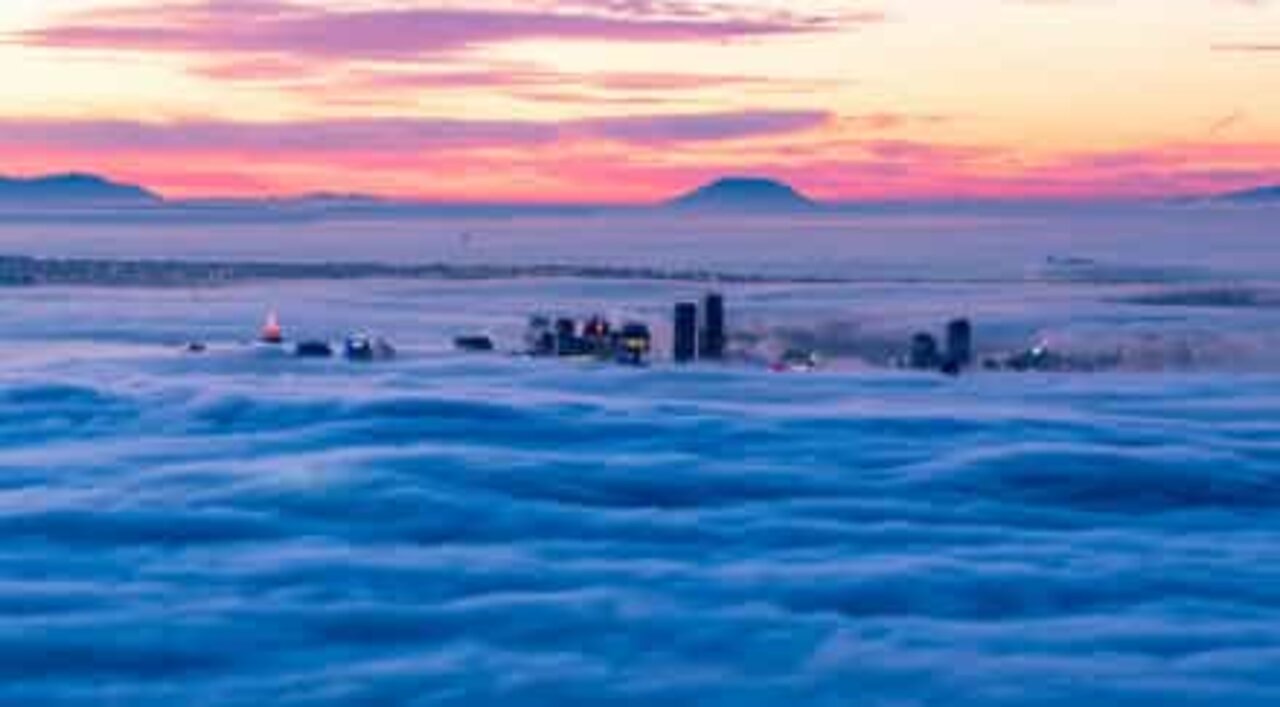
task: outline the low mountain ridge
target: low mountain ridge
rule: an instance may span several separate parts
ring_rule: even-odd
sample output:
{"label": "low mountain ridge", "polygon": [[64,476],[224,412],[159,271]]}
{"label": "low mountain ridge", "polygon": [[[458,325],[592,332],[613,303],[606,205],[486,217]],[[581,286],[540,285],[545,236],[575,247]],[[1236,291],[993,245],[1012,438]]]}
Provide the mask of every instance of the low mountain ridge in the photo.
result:
{"label": "low mountain ridge", "polygon": [[1257,203],[1274,204],[1280,204],[1280,185],[1272,185],[1228,193],[1217,198],[1218,201],[1249,204]]}
{"label": "low mountain ridge", "polygon": [[771,179],[754,177],[727,177],[712,182],[673,200],[668,205],[677,208],[693,210],[726,211],[787,211],[810,210],[818,207],[817,203],[786,183]]}
{"label": "low mountain ridge", "polygon": [[18,178],[0,177],[0,202],[8,204],[30,204],[71,203],[145,204],[159,202],[161,197],[139,186],[115,182],[100,176],[86,173],[68,173],[29,178]]}

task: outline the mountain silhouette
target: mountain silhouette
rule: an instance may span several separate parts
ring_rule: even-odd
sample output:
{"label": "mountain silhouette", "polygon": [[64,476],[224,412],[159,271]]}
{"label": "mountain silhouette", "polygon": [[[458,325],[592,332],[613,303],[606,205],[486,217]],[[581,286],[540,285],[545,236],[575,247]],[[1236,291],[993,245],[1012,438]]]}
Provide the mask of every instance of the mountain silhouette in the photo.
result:
{"label": "mountain silhouette", "polygon": [[11,204],[34,204],[67,203],[142,204],[159,202],[160,198],[155,194],[139,186],[114,182],[96,175],[81,173],[69,173],[31,178],[12,178],[0,177],[0,202]]}
{"label": "mountain silhouette", "polygon": [[718,211],[792,211],[814,209],[818,204],[787,184],[773,179],[751,177],[727,177],[712,182],[669,202],[670,206],[684,209]]}
{"label": "mountain silhouette", "polygon": [[1280,185],[1272,185],[1234,192],[1220,196],[1215,200],[1231,203],[1254,204],[1280,204]]}

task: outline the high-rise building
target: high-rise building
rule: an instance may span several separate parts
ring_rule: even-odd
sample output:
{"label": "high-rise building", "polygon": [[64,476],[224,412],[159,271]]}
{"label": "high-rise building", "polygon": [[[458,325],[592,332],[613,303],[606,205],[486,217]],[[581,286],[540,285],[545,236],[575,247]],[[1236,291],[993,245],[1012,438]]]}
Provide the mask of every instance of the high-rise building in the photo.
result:
{"label": "high-rise building", "polygon": [[700,357],[707,360],[722,360],[725,356],[727,345],[725,306],[724,297],[718,293],[708,293],[704,300],[703,319],[699,342],[700,346]]}
{"label": "high-rise building", "polygon": [[675,305],[673,333],[673,360],[677,363],[689,363],[697,359],[698,353],[698,308],[696,303],[683,302]]}
{"label": "high-rise building", "polygon": [[973,361],[973,328],[971,322],[966,319],[957,319],[949,323],[947,330],[947,363],[956,368],[962,369],[970,366]]}

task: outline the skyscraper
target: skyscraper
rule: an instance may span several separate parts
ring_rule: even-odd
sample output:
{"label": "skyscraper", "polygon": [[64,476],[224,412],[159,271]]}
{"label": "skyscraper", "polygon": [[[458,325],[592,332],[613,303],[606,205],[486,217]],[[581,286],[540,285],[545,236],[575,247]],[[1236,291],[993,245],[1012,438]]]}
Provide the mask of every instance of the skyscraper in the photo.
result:
{"label": "skyscraper", "polygon": [[725,308],[724,297],[718,293],[708,293],[704,300],[703,320],[700,335],[700,357],[707,360],[722,360],[725,356],[727,344]]}
{"label": "skyscraper", "polygon": [[673,360],[677,363],[689,363],[695,361],[698,355],[698,308],[696,303],[682,302],[675,305],[673,335]]}
{"label": "skyscraper", "polygon": [[973,330],[971,322],[966,319],[957,319],[949,323],[947,330],[947,351],[946,355],[947,363],[956,368],[961,369],[969,367],[973,361]]}

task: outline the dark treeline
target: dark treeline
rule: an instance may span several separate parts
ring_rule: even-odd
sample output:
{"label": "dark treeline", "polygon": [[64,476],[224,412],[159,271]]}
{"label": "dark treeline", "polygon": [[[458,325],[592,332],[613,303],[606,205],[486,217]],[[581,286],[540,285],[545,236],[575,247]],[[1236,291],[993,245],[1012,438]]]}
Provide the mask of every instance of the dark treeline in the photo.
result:
{"label": "dark treeline", "polygon": [[693,269],[667,269],[652,267],[617,267],[553,264],[515,265],[433,263],[402,265],[378,263],[210,261],[151,259],[118,260],[114,259],[44,258],[18,256],[0,256],[0,286],[69,285],[163,287],[213,286],[252,281],[285,280],[431,279],[444,280],[489,280],[523,278],[559,278],[666,281],[739,284],[764,283],[837,284],[844,280],[829,278],[775,277]]}

